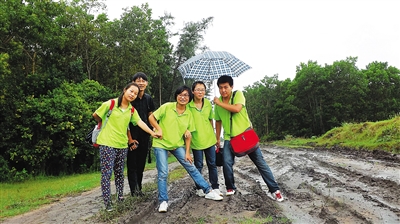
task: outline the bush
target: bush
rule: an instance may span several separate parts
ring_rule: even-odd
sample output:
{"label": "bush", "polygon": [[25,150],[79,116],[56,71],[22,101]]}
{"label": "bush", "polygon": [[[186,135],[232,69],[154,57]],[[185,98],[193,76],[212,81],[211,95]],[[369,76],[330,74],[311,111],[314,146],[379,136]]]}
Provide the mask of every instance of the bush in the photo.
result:
{"label": "bush", "polygon": [[4,157],[0,155],[0,182],[3,182],[9,180],[10,175],[10,171],[8,165],[8,161],[4,159]]}

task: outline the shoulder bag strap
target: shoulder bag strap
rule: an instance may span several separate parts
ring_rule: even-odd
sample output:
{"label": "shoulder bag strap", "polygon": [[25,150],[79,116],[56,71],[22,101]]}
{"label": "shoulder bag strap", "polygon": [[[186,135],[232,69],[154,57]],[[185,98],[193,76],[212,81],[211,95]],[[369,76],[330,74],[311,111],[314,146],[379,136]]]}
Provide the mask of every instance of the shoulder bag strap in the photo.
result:
{"label": "shoulder bag strap", "polygon": [[[230,135],[232,138],[232,123],[233,125],[232,118],[232,112],[230,112]],[[233,100],[235,96],[236,92],[236,89],[233,93],[231,100],[231,105],[233,105]]]}

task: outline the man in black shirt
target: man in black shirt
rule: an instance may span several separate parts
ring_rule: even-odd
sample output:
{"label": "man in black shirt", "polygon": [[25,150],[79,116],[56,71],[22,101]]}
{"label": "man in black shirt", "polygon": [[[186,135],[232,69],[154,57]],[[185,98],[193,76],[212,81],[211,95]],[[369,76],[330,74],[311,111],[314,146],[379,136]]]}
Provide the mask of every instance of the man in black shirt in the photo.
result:
{"label": "man in black shirt", "polygon": [[[142,196],[142,182],[144,169],[146,161],[146,157],[149,152],[149,142],[150,138],[149,134],[142,130],[136,126],[134,126],[130,123],[130,129],[129,148],[127,158],[127,168],[128,180],[132,197],[133,196]],[[139,87],[139,93],[137,98],[133,101],[131,103],[137,111],[141,119],[152,129],[148,121],[149,116],[155,109],[154,103],[152,97],[148,94],[144,92],[148,84],[148,80],[146,74],[142,72],[138,72],[132,77],[131,82],[135,82]]]}

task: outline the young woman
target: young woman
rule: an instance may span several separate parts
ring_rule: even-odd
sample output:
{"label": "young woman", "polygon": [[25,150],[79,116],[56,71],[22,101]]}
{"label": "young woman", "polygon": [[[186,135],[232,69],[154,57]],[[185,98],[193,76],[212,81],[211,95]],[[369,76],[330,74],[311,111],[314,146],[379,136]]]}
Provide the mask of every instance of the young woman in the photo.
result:
{"label": "young woman", "polygon": [[159,139],[153,139],[153,143],[154,153],[156,157],[156,165],[158,173],[158,199],[160,204],[159,208],[159,212],[167,212],[168,206],[168,193],[167,189],[168,167],[168,152],[175,156],[179,162],[186,170],[196,184],[198,186],[203,190],[206,199],[217,200],[222,200],[223,198],[212,189],[197,169],[192,163],[193,161],[190,152],[190,147],[191,135],[185,131],[194,132],[195,128],[192,115],[190,111],[186,106],[191,99],[191,92],[190,88],[186,86],[182,86],[177,89],[175,93],[176,102],[171,102],[163,104],[152,114],[149,117],[150,124],[154,127],[161,136]]}
{"label": "young woman", "polygon": [[[130,122],[140,127],[155,138],[159,136],[148,127],[140,118],[136,110],[132,114],[131,110],[133,106],[129,103],[137,97],[139,90],[137,83],[129,83],[123,90],[123,91],[119,97],[114,99],[116,105],[113,109],[111,114],[108,119],[107,123],[102,128],[97,139],[97,144],[99,144],[101,172],[101,186],[103,198],[107,211],[112,211],[110,184],[112,170],[114,170],[116,190],[119,202],[123,200],[124,176],[124,162],[127,154],[128,142],[128,134],[130,135],[128,128]],[[110,100],[103,103],[93,114],[93,116],[97,122],[105,121],[106,115],[108,112],[112,101]]]}
{"label": "young woman", "polygon": [[[209,173],[209,180],[213,189],[217,194],[222,196],[219,189],[218,179],[218,175],[216,163],[216,147],[215,149],[216,142],[215,135],[213,127],[213,111],[212,106],[209,100],[205,98],[206,88],[205,84],[201,81],[195,81],[192,86],[193,100],[187,105],[192,114],[196,130],[192,134],[191,145],[192,151],[194,158],[194,164],[201,174],[203,166],[203,153],[205,156],[207,165]],[[204,196],[203,191],[196,185],[197,190],[196,194],[199,196]]]}

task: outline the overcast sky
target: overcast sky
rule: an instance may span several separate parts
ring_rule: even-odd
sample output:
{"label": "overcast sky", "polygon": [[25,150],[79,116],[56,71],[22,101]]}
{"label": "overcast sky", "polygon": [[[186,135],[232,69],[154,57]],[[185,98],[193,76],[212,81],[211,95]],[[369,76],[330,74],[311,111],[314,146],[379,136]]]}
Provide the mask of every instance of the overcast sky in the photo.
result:
{"label": "overcast sky", "polygon": [[331,64],[335,61],[344,60],[349,56],[358,57],[357,68],[362,69],[372,61],[386,62],[390,65],[400,69],[400,1],[394,0],[264,0],[120,0],[107,0],[108,15],[112,19],[119,19],[122,13],[122,8],[136,6],[148,2],[150,7],[153,11],[153,18],[157,18],[167,12],[171,13],[175,17],[176,29],[182,29],[184,22],[196,22],[208,17],[214,17],[214,21],[207,31],[203,44],[215,51],[228,51],[251,66],[252,68],[235,79],[234,89],[241,89],[245,86],[250,85],[266,76],[277,74],[281,81],[287,78],[294,79],[296,68],[302,62],[306,63],[310,60],[315,61],[320,65]]}

